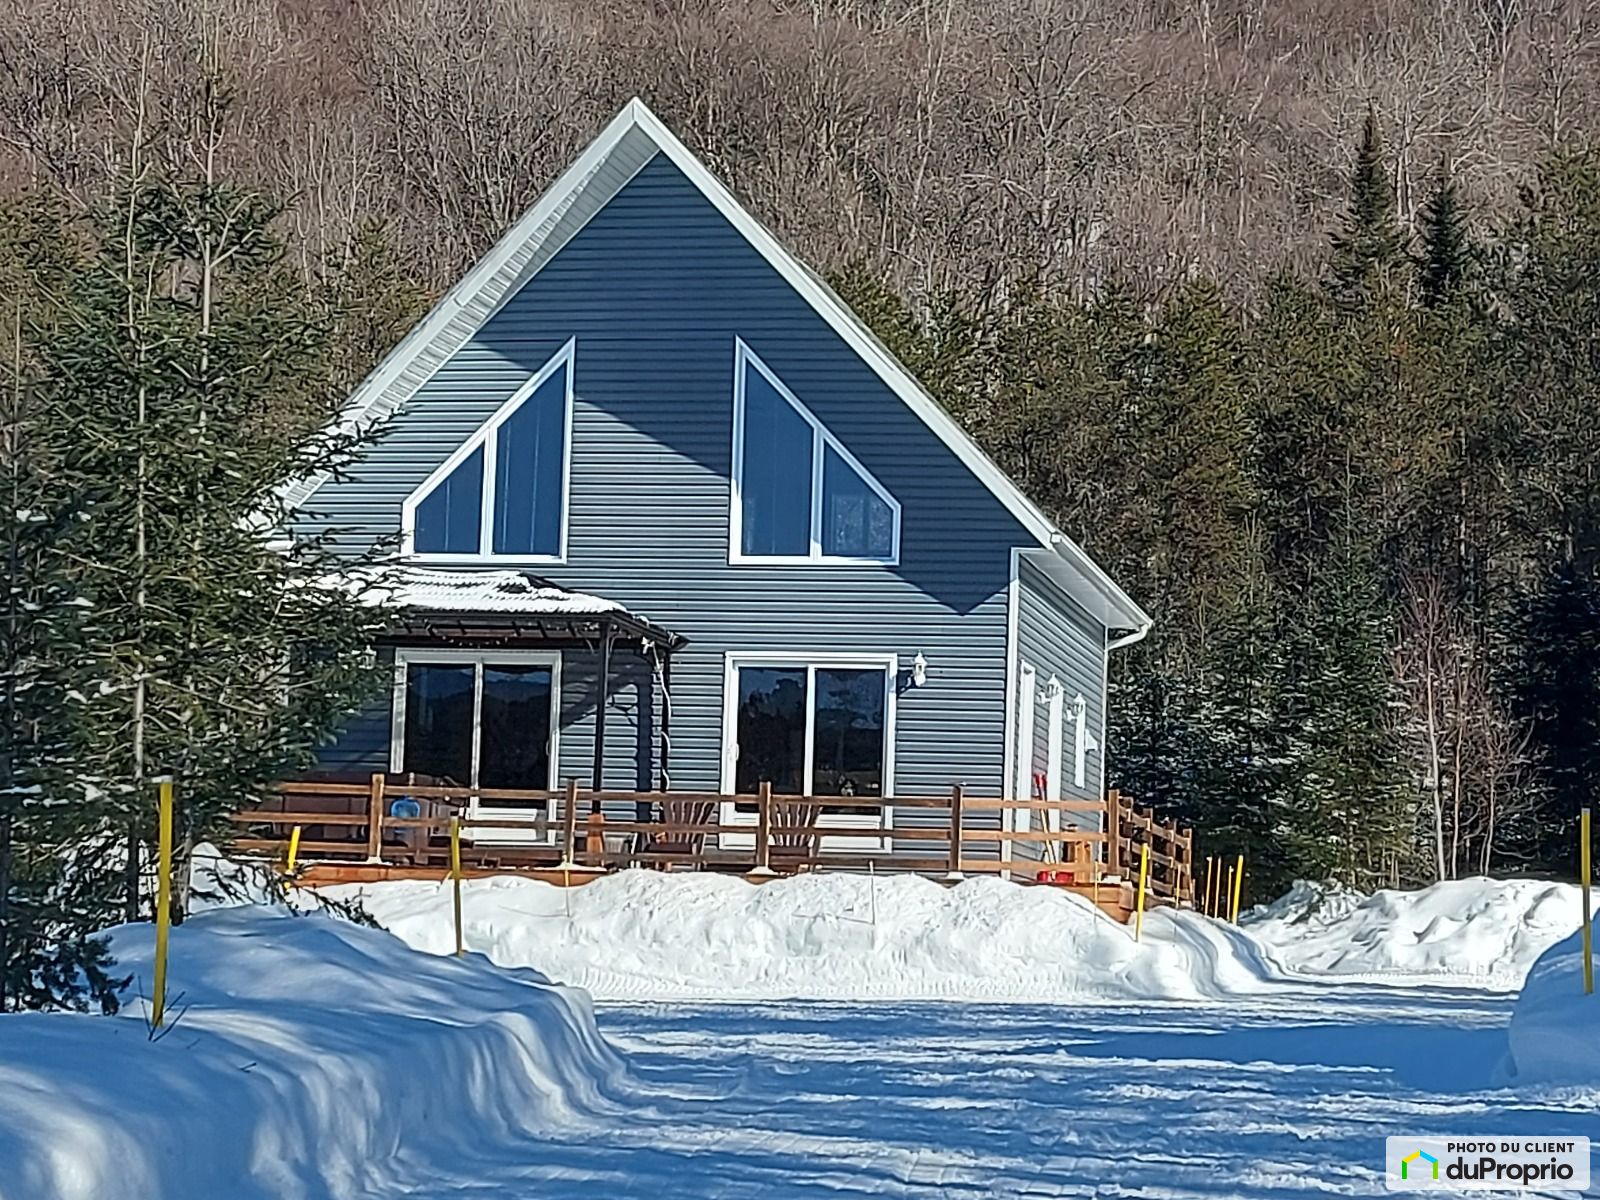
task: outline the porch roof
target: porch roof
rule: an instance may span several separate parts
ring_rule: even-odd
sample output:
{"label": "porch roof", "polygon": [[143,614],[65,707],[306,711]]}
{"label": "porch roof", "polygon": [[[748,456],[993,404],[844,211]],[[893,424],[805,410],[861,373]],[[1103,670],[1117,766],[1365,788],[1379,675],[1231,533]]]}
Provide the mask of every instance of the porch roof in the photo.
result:
{"label": "porch roof", "polygon": [[399,610],[398,636],[427,637],[517,636],[540,641],[568,637],[584,641],[608,631],[626,639],[651,642],[669,651],[683,645],[685,638],[625,609],[620,603],[600,596],[564,589],[533,573],[507,569],[451,570],[399,564],[354,570],[337,581],[367,603]]}

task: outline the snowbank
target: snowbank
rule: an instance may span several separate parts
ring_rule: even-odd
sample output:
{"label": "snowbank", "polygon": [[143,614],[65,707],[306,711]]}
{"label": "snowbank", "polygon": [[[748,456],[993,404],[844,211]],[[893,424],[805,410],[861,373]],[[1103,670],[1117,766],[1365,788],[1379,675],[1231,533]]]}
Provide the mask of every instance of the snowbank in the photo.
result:
{"label": "snowbank", "polygon": [[1415,891],[1384,890],[1368,896],[1337,886],[1300,882],[1276,902],[1253,909],[1240,919],[1247,933],[1265,943],[1291,972],[1400,984],[1441,980],[1511,992],[1519,988],[1534,962],[1548,948],[1578,928],[1581,918],[1580,893],[1574,885],[1525,880],[1498,880],[1480,877],[1440,883]]}
{"label": "snowbank", "polygon": [[532,971],[498,971],[481,960],[420,956],[384,932],[317,915],[296,917],[279,908],[243,907],[199,914],[173,933],[170,989],[177,1018],[162,1038],[149,1040],[139,993],[150,994],[153,928],[133,925],[112,931],[119,971],[136,976],[123,1017],[29,1014],[0,1017],[0,1194],[6,1200],[89,1200],[109,1196],[204,1200],[294,1196],[303,1200],[343,1200],[411,1186],[490,1148],[514,1146],[528,1134],[609,1110],[624,1068],[596,1032],[587,996],[551,984]]}
{"label": "snowbank", "polygon": [[1508,1034],[1508,1055],[1504,1070],[1510,1082],[1521,1084],[1536,1082],[1584,1084],[1600,1090],[1600,992],[1584,995],[1581,929],[1545,952],[1535,963],[1516,1002]]}
{"label": "snowbank", "polygon": [[[1070,893],[977,877],[951,889],[921,877],[814,874],[753,885],[735,876],[634,870],[568,889],[516,877],[469,880],[463,885],[466,945],[505,966],[529,966],[604,998],[819,999],[834,1000],[948,998],[1042,1002],[1066,999],[1199,998],[1257,990],[1282,975],[1259,947],[1232,927],[1188,913],[1148,913],[1141,944],[1135,944],[1132,930],[1104,916],[1091,903]],[[452,902],[448,883],[389,882],[325,889],[338,897],[359,901],[378,922],[418,949],[444,955],[453,948]]]}

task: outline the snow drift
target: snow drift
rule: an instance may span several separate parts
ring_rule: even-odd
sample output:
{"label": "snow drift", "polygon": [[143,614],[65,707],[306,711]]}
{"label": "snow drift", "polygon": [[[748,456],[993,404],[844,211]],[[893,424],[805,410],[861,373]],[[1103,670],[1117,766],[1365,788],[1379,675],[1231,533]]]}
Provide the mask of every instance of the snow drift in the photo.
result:
{"label": "snow drift", "polygon": [[[633,870],[567,889],[532,880],[500,876],[463,884],[465,944],[503,966],[533,966],[551,977],[611,999],[956,999],[1043,1002],[1068,999],[1199,998],[1258,990],[1282,974],[1260,947],[1232,927],[1190,913],[1152,912],[1145,917],[1143,940],[1075,894],[981,877],[951,888],[918,876],[804,875],[756,885],[726,875]],[[389,882],[325,889],[343,900],[358,900],[378,922],[417,949],[445,955],[454,945],[451,892],[446,882]]]}
{"label": "snow drift", "polygon": [[474,1155],[610,1108],[624,1077],[622,1063],[598,1036],[587,997],[527,971],[499,971],[481,960],[419,956],[387,933],[321,916],[295,916],[281,909],[242,907],[199,914],[173,933],[169,991],[176,1020],[162,1038],[149,1040],[140,995],[150,990],[153,926],[128,926],[112,931],[119,971],[136,976],[122,1017],[26,1014],[0,1018],[0,1199],[85,1200],[109,1195],[204,1200],[294,1196],[306,1200],[343,1200],[411,1186]]}
{"label": "snow drift", "polygon": [[1515,1004],[1508,1034],[1508,1054],[1503,1070],[1511,1083],[1568,1083],[1600,1088],[1600,998],[1600,992],[1584,994],[1581,925],[1579,931],[1548,949],[1534,965]]}
{"label": "snow drift", "polygon": [[1383,890],[1369,896],[1335,885],[1299,882],[1280,899],[1242,915],[1241,925],[1293,973],[1397,984],[1447,981],[1491,990],[1516,991],[1541,953],[1579,927],[1581,916],[1580,890],[1573,885],[1527,880],[1498,880],[1480,877],[1435,884],[1415,891]]}

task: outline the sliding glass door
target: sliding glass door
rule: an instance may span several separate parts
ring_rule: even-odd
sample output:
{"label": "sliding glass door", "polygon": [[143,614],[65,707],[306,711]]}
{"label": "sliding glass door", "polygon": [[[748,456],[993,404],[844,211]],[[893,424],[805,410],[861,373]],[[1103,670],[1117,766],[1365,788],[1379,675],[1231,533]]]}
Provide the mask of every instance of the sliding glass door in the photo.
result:
{"label": "sliding glass door", "polygon": [[[729,713],[725,723],[724,780],[736,794],[752,795],[767,781],[775,794],[840,797],[843,802],[826,806],[829,814],[857,817],[876,825],[883,808],[848,804],[849,796],[882,798],[892,794],[894,658],[828,658],[794,662],[735,656],[729,663]],[[734,807],[740,815],[755,811],[753,805],[739,803]]]}
{"label": "sliding glass door", "polygon": [[[559,689],[559,656],[547,653],[485,652],[404,649],[397,651],[394,729],[390,769],[461,787],[476,789],[543,790],[553,788],[557,740],[556,720]],[[473,797],[472,814],[490,811],[510,819],[531,819],[545,808],[513,800]],[[480,840],[513,841],[535,840],[526,830],[481,830]]]}

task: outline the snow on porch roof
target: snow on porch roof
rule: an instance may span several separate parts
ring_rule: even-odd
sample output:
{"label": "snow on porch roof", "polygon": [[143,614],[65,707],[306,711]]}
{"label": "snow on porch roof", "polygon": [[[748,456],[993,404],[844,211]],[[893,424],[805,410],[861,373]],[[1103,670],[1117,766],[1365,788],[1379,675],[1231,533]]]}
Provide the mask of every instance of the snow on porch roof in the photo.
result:
{"label": "snow on porch roof", "polygon": [[687,640],[606,598],[563,589],[537,576],[515,570],[442,570],[403,564],[357,568],[327,580],[329,586],[345,589],[366,603],[401,610],[412,630],[445,636],[512,628],[524,633],[565,629],[570,636],[592,637],[607,628],[622,637],[656,644],[672,650]]}
{"label": "snow on porch roof", "polygon": [[343,577],[342,583],[370,603],[415,611],[590,616],[626,612],[622,605],[602,597],[566,590],[515,570],[450,571],[399,565],[355,571]]}

